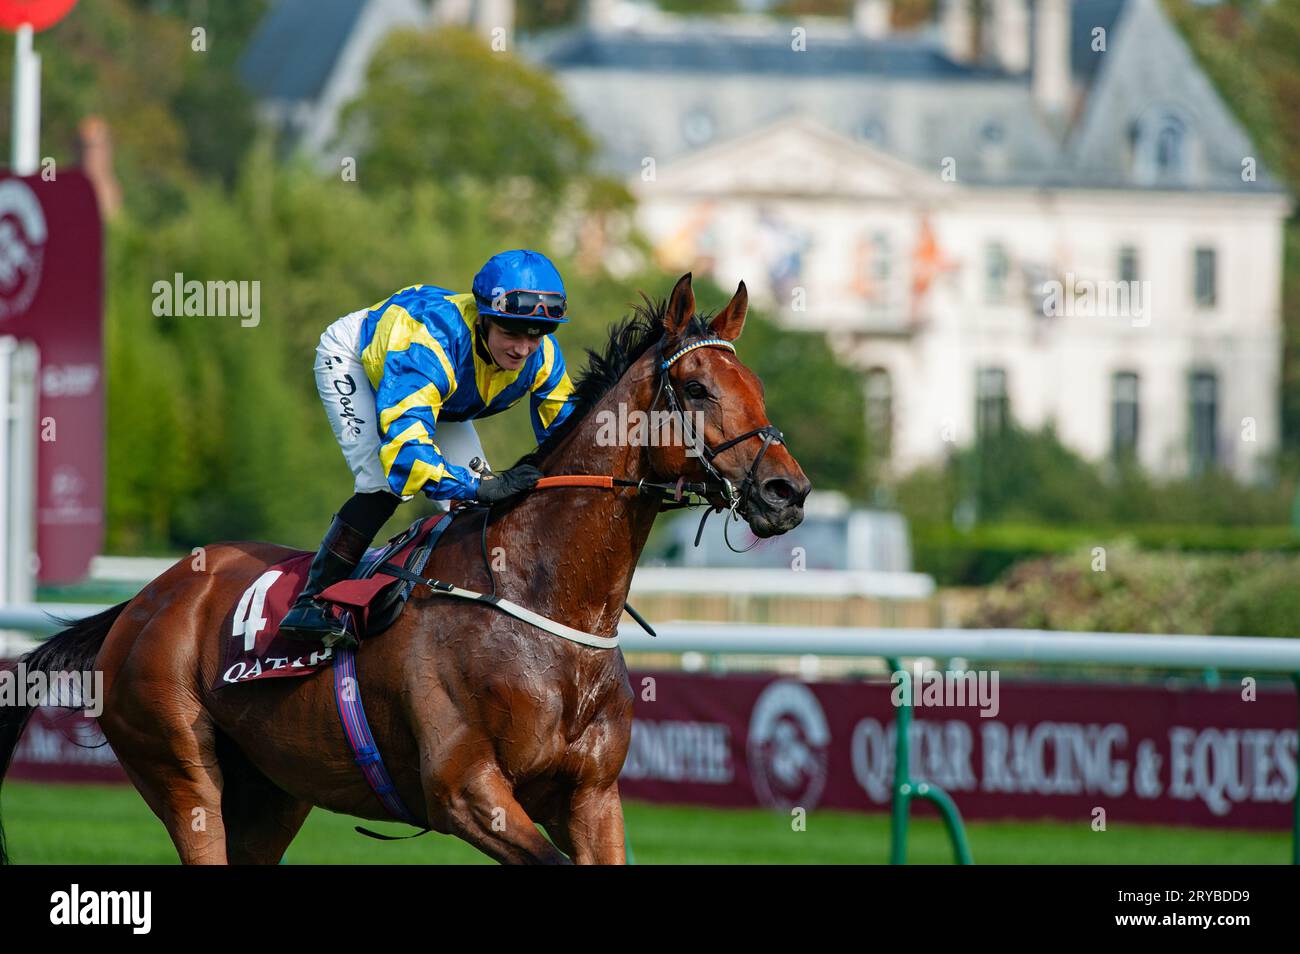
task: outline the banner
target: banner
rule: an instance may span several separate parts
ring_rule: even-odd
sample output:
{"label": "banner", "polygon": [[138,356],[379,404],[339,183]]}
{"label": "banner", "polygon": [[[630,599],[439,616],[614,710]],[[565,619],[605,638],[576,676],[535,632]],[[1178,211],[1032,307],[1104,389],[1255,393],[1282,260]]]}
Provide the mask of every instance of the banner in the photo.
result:
{"label": "banner", "polygon": [[51,182],[39,176],[17,177],[0,172],[0,334],[34,342],[39,350],[40,374],[37,462],[37,526],[38,580],[42,583],[68,583],[83,579],[102,542],[104,523],[104,423],[102,317],[103,307],[102,227],[91,183],[78,171],[59,169]]}
{"label": "banner", "polygon": [[[1089,824],[1096,809],[1103,809],[1108,823],[1155,822],[1167,824],[1289,830],[1296,782],[1297,710],[1295,693],[1288,689],[1260,691],[1257,701],[1243,701],[1241,690],[1169,689],[1144,685],[1069,684],[1002,680],[995,684],[996,706],[916,706],[911,729],[911,777],[944,787],[966,819],[1051,818]],[[889,808],[895,751],[893,688],[887,681],[812,683],[770,676],[645,673],[632,676],[637,699],[632,742],[619,783],[627,798],[721,806],[885,811]],[[913,801],[916,813],[936,814],[928,802]]]}

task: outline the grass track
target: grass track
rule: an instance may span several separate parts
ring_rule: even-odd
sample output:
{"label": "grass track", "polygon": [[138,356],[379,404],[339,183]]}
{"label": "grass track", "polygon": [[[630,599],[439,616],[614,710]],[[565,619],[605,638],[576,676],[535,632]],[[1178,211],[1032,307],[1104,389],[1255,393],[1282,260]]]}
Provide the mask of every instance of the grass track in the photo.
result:
{"label": "grass track", "polygon": [[[806,831],[794,832],[787,816],[760,810],[731,810],[659,805],[627,801],[624,809],[634,860],[640,864],[882,863],[888,858],[888,816],[819,811],[808,815]],[[132,787],[42,785],[10,781],[3,787],[3,817],[11,857],[16,864],[175,864],[176,857],[167,834]],[[1105,832],[1059,822],[974,822],[967,827],[975,862],[987,864],[1286,864],[1290,858],[1290,834],[1115,825]],[[491,863],[460,840],[433,834],[401,843],[380,843],[352,831],[358,820],[314,810],[284,859],[291,864],[438,864]],[[952,858],[941,823],[933,817],[912,819],[909,860],[914,863],[950,863]],[[405,826],[365,823],[374,830],[398,834],[410,832]]]}

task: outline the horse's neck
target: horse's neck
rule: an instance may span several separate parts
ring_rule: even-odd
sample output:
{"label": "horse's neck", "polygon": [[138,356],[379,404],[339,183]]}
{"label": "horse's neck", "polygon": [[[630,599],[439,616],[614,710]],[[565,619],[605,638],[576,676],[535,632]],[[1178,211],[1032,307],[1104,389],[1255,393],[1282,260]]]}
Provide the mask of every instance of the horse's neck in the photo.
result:
{"label": "horse's neck", "polygon": [[[612,636],[621,615],[634,570],[658,511],[659,499],[627,488],[610,489],[537,490],[502,519],[499,541],[506,546],[506,559],[519,575],[521,601],[529,608],[587,632]],[[649,364],[639,359],[616,385],[588,412],[559,447],[549,455],[541,469],[548,475],[594,474],[635,480],[646,476],[646,449],[621,439],[606,447],[596,441],[603,410],[617,414],[620,403],[626,404],[627,412],[646,409],[653,397],[653,379],[645,374]]]}

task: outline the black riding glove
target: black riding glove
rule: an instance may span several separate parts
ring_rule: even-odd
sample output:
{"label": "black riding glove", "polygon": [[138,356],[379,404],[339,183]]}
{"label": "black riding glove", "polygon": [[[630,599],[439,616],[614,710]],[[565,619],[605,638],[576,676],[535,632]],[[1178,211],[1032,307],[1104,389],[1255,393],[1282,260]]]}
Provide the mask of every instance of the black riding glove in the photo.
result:
{"label": "black riding glove", "polygon": [[508,498],[532,488],[543,475],[536,467],[528,464],[522,464],[503,472],[493,478],[481,480],[477,492],[476,499],[481,502],[492,503]]}

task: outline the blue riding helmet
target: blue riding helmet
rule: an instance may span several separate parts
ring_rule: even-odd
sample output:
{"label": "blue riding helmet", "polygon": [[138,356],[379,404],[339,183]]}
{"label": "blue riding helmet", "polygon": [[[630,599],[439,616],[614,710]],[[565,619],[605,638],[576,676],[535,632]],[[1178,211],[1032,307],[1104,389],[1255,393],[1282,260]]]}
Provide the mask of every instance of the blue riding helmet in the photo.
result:
{"label": "blue riding helmet", "polygon": [[508,324],[543,323],[551,325],[567,322],[567,299],[560,273],[546,256],[531,250],[518,249],[499,253],[491,257],[474,277],[472,288],[479,314],[506,319]]}

